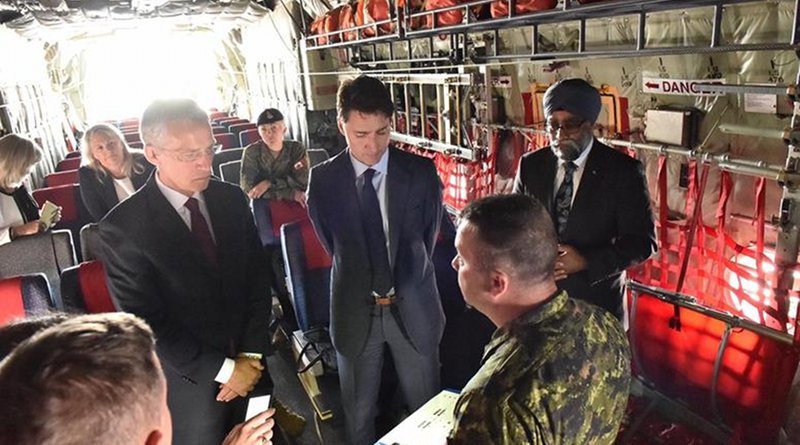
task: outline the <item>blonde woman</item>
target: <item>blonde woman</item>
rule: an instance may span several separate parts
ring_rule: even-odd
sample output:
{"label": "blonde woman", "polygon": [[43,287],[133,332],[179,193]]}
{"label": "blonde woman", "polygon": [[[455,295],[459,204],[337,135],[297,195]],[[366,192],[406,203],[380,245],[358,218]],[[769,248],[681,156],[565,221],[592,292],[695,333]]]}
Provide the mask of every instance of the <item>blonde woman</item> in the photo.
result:
{"label": "blonde woman", "polygon": [[[42,157],[41,149],[31,140],[14,134],[9,134],[0,138],[0,245],[5,244],[15,239],[26,236],[34,235],[45,230],[44,224],[39,224],[40,213],[37,205],[24,183]],[[60,214],[56,216],[56,221],[60,218]]]}
{"label": "blonde woman", "polygon": [[91,127],[85,132],[81,146],[83,164],[79,170],[79,180],[82,199],[92,218],[96,222],[103,218],[113,207],[142,187],[150,176],[154,168],[145,158],[142,152],[130,150],[119,130],[112,125],[101,123]]}

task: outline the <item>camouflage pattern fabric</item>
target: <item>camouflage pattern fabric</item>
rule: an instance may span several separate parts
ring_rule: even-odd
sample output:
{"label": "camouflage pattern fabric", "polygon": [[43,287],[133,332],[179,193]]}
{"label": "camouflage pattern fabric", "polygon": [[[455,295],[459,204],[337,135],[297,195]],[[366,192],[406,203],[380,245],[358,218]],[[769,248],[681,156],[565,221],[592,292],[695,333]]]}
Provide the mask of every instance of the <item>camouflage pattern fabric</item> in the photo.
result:
{"label": "camouflage pattern fabric", "polygon": [[285,140],[281,151],[277,157],[267,148],[263,141],[258,141],[245,148],[242,159],[240,185],[245,193],[249,192],[255,185],[265,179],[271,182],[271,186],[261,197],[265,199],[277,199],[292,200],[295,191],[306,191],[309,175],[309,162],[307,153],[304,147],[297,141]]}
{"label": "camouflage pattern fabric", "polygon": [[566,292],[562,291],[542,305],[523,315],[496,331],[485,349],[481,367],[462,392],[455,409],[456,422],[447,444],[546,444],[550,445],[573,444],[613,444],[624,413],[631,379],[629,345],[620,322],[605,310],[585,302],[569,298]]}

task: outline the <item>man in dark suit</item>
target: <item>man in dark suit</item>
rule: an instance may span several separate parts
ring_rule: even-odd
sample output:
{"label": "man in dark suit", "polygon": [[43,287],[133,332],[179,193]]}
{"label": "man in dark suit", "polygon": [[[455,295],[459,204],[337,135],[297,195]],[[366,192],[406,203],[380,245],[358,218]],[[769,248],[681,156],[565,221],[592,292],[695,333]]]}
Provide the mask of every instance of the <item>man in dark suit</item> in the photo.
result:
{"label": "man in dark suit", "polygon": [[348,149],[311,171],[308,193],[309,213],[318,236],[333,259],[332,279],[331,334],[337,353],[341,391],[349,445],[373,444],[375,437],[374,422],[385,344],[391,352],[401,388],[410,409],[415,410],[439,391],[439,365],[438,346],[443,331],[444,317],[437,289],[431,257],[442,213],[441,186],[435,167],[431,161],[388,146],[394,105],[386,88],[378,79],[362,76],[341,84],[337,101],[339,129],[348,141]]}
{"label": "man in dark suit", "polygon": [[593,127],[601,108],[601,99],[598,91],[582,79],[572,78],[563,80],[551,86],[544,95],[543,102],[551,146],[525,155],[521,159],[514,186],[514,192],[536,197],[549,209],[558,234],[559,254],[555,274],[559,289],[567,290],[571,297],[585,300],[604,308],[619,318],[623,315],[623,270],[647,259],[656,249],[655,232],[649,197],[641,163],[599,142],[593,135]]}
{"label": "man in dark suit", "polygon": [[269,348],[269,286],[265,262],[246,197],[238,187],[211,179],[211,160],[217,148],[206,113],[192,100],[156,100],[144,112],[140,123],[146,158],[158,168],[142,189],[113,209],[100,223],[100,233],[105,246],[104,261],[111,293],[118,309],[138,315],[149,323],[157,338],[158,354],[164,368],[168,385],[168,403],[172,414],[176,445],[218,445],[236,421],[245,397],[263,377],[269,383],[262,361]]}

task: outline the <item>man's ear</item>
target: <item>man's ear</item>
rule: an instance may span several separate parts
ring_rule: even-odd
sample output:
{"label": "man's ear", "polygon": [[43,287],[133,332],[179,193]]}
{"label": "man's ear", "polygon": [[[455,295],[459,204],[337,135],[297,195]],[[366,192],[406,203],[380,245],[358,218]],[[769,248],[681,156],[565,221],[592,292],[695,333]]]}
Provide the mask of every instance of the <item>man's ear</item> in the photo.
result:
{"label": "man's ear", "polygon": [[343,136],[346,136],[344,126],[344,119],[340,116],[338,117],[337,118],[337,122],[338,128],[340,132]]}
{"label": "man's ear", "polygon": [[496,301],[504,295],[508,289],[509,285],[509,276],[505,272],[498,270],[492,270],[490,277],[490,287],[489,291],[492,301]]}
{"label": "man's ear", "polygon": [[149,433],[147,439],[146,437],[145,445],[171,445],[164,443],[164,436],[160,430],[154,430]]}
{"label": "man's ear", "polygon": [[158,166],[159,162],[159,157],[156,152],[155,147],[151,144],[146,144],[144,147],[144,154],[146,159],[153,165]]}

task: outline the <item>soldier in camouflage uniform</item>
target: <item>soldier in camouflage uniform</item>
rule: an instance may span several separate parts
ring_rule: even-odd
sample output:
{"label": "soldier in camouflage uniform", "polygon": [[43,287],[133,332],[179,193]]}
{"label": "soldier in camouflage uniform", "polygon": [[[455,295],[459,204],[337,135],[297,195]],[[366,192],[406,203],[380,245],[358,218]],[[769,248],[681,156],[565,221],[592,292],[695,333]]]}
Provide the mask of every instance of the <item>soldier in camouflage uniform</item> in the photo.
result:
{"label": "soldier in camouflage uniform", "polygon": [[598,307],[569,297],[565,291],[558,291],[554,278],[554,265],[557,255],[556,235],[549,214],[537,200],[522,195],[494,196],[476,201],[464,209],[456,240],[458,254],[453,261],[466,302],[487,316],[498,328],[485,350],[481,368],[462,391],[455,410],[455,425],[448,439],[448,444],[610,444],[614,442],[626,406],[630,381],[630,351],[622,326],[614,316]]}
{"label": "soldier in camouflage uniform", "polygon": [[277,109],[267,109],[259,115],[257,123],[261,139],[245,148],[242,160],[240,185],[244,192],[252,199],[262,198],[267,199],[274,199],[293,200],[305,206],[305,191],[308,183],[309,171],[309,163],[306,150],[298,141],[284,140],[285,126],[283,115]]}

